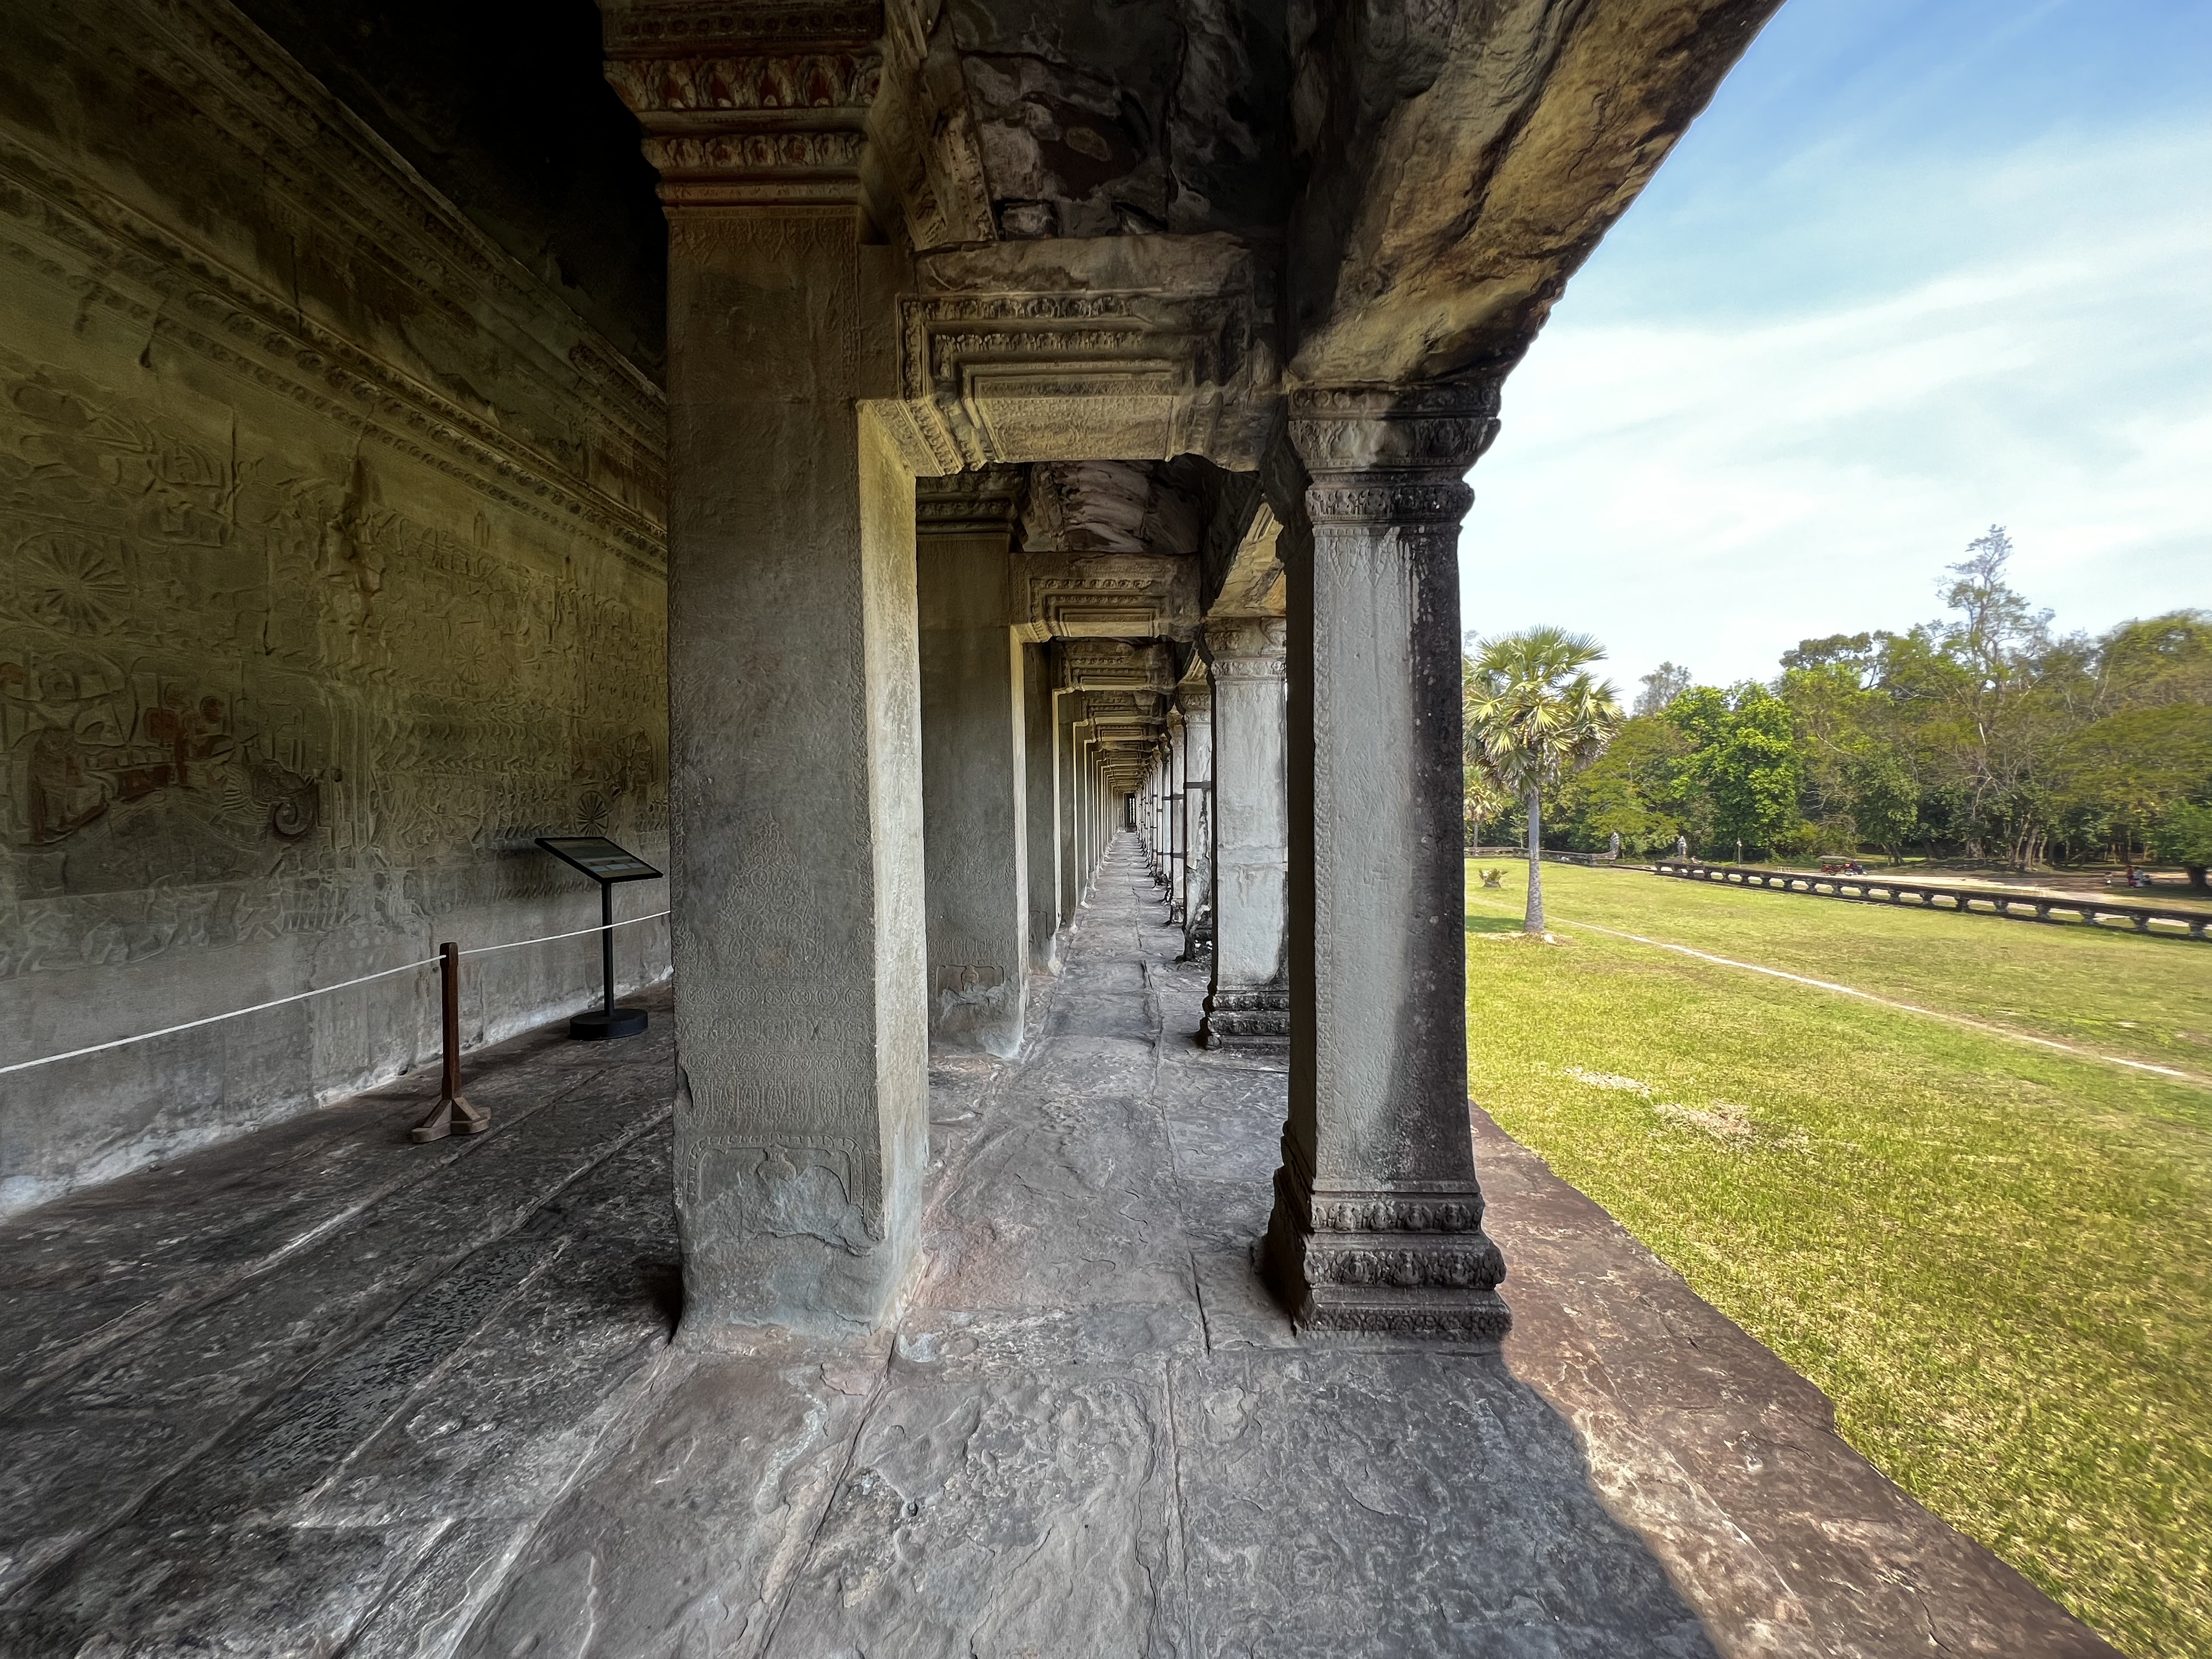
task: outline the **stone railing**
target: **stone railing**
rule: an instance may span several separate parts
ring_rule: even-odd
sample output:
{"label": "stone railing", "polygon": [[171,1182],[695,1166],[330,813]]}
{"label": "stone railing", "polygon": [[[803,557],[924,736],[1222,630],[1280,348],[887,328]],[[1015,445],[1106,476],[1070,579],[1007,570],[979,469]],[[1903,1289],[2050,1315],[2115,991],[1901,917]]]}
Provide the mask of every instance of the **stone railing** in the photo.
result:
{"label": "stone railing", "polygon": [[1711,864],[1669,858],[1656,861],[1650,867],[1660,875],[1866,902],[1883,901],[1962,914],[1985,915],[2042,921],[2072,921],[2100,926],[2111,921],[2125,921],[2138,933],[2159,932],[2172,938],[2178,928],[2191,939],[2207,939],[2212,911],[2180,905],[2116,903],[2099,899],[1929,884],[1875,875],[1837,875]]}

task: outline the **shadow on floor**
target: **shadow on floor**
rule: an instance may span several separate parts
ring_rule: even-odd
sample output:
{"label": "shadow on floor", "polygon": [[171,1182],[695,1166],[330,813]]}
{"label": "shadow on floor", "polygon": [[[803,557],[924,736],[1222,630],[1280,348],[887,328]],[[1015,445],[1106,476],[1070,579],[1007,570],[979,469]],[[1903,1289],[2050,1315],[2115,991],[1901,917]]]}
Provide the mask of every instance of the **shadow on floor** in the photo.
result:
{"label": "shadow on floor", "polygon": [[1017,1060],[932,1056],[933,1185],[918,1280],[895,1333],[837,1344],[731,1330],[669,1335],[678,1284],[669,1170],[670,1021],[632,1043],[586,1046],[536,1033],[474,1062],[470,1088],[499,1118],[483,1141],[404,1146],[433,1080],[420,1079],[51,1207],[0,1229],[0,1311],[19,1339],[0,1362],[0,1653],[666,1656],[748,1655],[1703,1655],[2109,1652],[2030,1589],[1892,1488],[1833,1437],[1823,1400],[1479,1115],[1474,1120],[1518,1325],[1504,1356],[1302,1341],[1265,1293],[1250,1264],[1266,1222],[1288,1080],[1281,1060],[1194,1046],[1206,969],[1186,963],[1126,836],[1102,873]]}

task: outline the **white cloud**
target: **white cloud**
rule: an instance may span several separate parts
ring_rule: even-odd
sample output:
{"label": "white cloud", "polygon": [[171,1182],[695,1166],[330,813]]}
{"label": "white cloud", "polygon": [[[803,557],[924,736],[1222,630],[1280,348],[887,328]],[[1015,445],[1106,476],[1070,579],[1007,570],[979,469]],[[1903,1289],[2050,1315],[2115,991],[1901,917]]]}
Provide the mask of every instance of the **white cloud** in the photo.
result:
{"label": "white cloud", "polygon": [[[1753,223],[1717,224],[1708,204],[1633,235],[1610,265],[1593,261],[1594,303],[1578,308],[1575,291],[1507,388],[1504,434],[1471,478],[1479,497],[1462,539],[1463,608],[1468,627],[1492,632],[1546,619],[1595,633],[1613,648],[1613,671],[1624,684],[1668,657],[1714,680],[1772,675],[1778,653],[1804,635],[1905,625],[1934,614],[1938,570],[1993,520],[2014,532],[2018,584],[2068,627],[2100,628],[2124,617],[2212,600],[2212,221],[2203,207],[2212,138],[2201,130],[2045,143],[2000,158],[1909,156],[1848,173],[1825,198],[1803,194],[1801,167],[1777,167],[1796,194],[1753,189]],[[1808,240],[1829,249],[1867,248],[1864,266],[1826,269],[1802,308],[1780,302]],[[1685,279],[1709,259],[1718,297]]]}

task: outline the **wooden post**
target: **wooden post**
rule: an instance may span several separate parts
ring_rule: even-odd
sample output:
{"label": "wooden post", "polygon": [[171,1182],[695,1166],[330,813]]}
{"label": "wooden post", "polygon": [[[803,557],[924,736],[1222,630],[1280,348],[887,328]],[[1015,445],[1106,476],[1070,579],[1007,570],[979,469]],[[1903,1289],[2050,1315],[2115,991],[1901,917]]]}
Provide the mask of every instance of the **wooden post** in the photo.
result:
{"label": "wooden post", "polygon": [[410,1132],[410,1139],[416,1143],[432,1142],[454,1133],[471,1135],[483,1133],[490,1127],[489,1112],[469,1105],[461,1093],[459,1060],[461,1045],[459,1015],[459,951],[457,944],[447,942],[439,945],[441,986],[442,1066],[441,1097],[437,1105]]}

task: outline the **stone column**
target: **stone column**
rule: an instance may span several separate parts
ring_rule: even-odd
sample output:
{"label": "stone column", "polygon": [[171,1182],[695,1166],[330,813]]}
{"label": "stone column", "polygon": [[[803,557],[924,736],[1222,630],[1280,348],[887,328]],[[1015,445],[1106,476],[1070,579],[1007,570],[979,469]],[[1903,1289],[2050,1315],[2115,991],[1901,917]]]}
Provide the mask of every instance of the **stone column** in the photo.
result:
{"label": "stone column", "polygon": [[922,774],[930,1032],[933,1041],[1009,1057],[1018,1049],[1024,1025],[1028,964],[1028,817],[1024,650],[1009,614],[1011,553],[1020,482],[1018,472],[981,471],[922,481],[917,491]]}
{"label": "stone column", "polygon": [[1024,645],[1022,652],[1029,873],[1029,941],[1030,966],[1037,970],[1055,974],[1059,971],[1058,923],[1060,844],[1057,765],[1058,696],[1051,684],[1048,646],[1037,643]]}
{"label": "stone column", "polygon": [[1473,496],[1461,478],[1495,433],[1495,386],[1395,392],[1309,392],[1294,394],[1290,436],[1310,473],[1310,545],[1285,542],[1291,637],[1291,977],[1299,992],[1288,1120],[1266,1255],[1269,1279],[1300,1324],[1326,1330],[1395,1334],[1485,1345],[1503,1337],[1510,1318],[1496,1291],[1504,1264],[1482,1224],[1468,1108],[1457,526]]}
{"label": "stone column", "polygon": [[[892,327],[899,277],[895,249],[864,244],[858,204],[862,125],[877,77],[877,46],[865,35],[812,45],[803,64],[750,29],[750,11],[722,7],[677,46],[662,40],[658,13],[610,3],[605,16],[609,79],[641,118],[668,213],[669,592],[672,932],[679,984],[673,1163],[689,1326],[760,1323],[841,1332],[866,1328],[892,1312],[913,1254],[927,1152],[927,1050],[913,482],[866,401],[896,393]],[[696,107],[699,89],[718,78],[814,86],[805,111]],[[713,60],[715,73],[678,74],[684,58]],[[773,172],[747,171],[772,152]]]}
{"label": "stone column", "polygon": [[1206,650],[1213,680],[1215,951],[1212,980],[1200,1036],[1206,1045],[1287,1048],[1291,1029],[1290,975],[1287,951],[1289,833],[1285,766],[1285,623],[1272,618],[1230,618],[1206,623]]}
{"label": "stone column", "polygon": [[1060,852],[1059,902],[1059,925],[1068,927],[1074,921],[1080,895],[1081,834],[1079,744],[1085,724],[1078,719],[1083,709],[1079,693],[1061,690],[1054,695],[1058,737],[1055,750],[1056,802],[1060,820]]}
{"label": "stone column", "polygon": [[1185,870],[1188,854],[1183,838],[1184,774],[1186,768],[1186,738],[1181,710],[1171,708],[1165,719],[1167,723],[1165,822],[1162,836],[1167,850],[1168,922],[1179,927],[1183,920]]}
{"label": "stone column", "polygon": [[1077,887],[1077,902],[1079,908],[1086,902],[1092,872],[1098,855],[1097,826],[1093,798],[1097,729],[1095,722],[1085,721],[1079,727],[1076,786],[1082,845]]}
{"label": "stone column", "polygon": [[1184,961],[1195,960],[1212,941],[1212,693],[1210,681],[1202,667],[1180,687],[1187,751],[1182,839],[1188,856],[1184,880]]}

